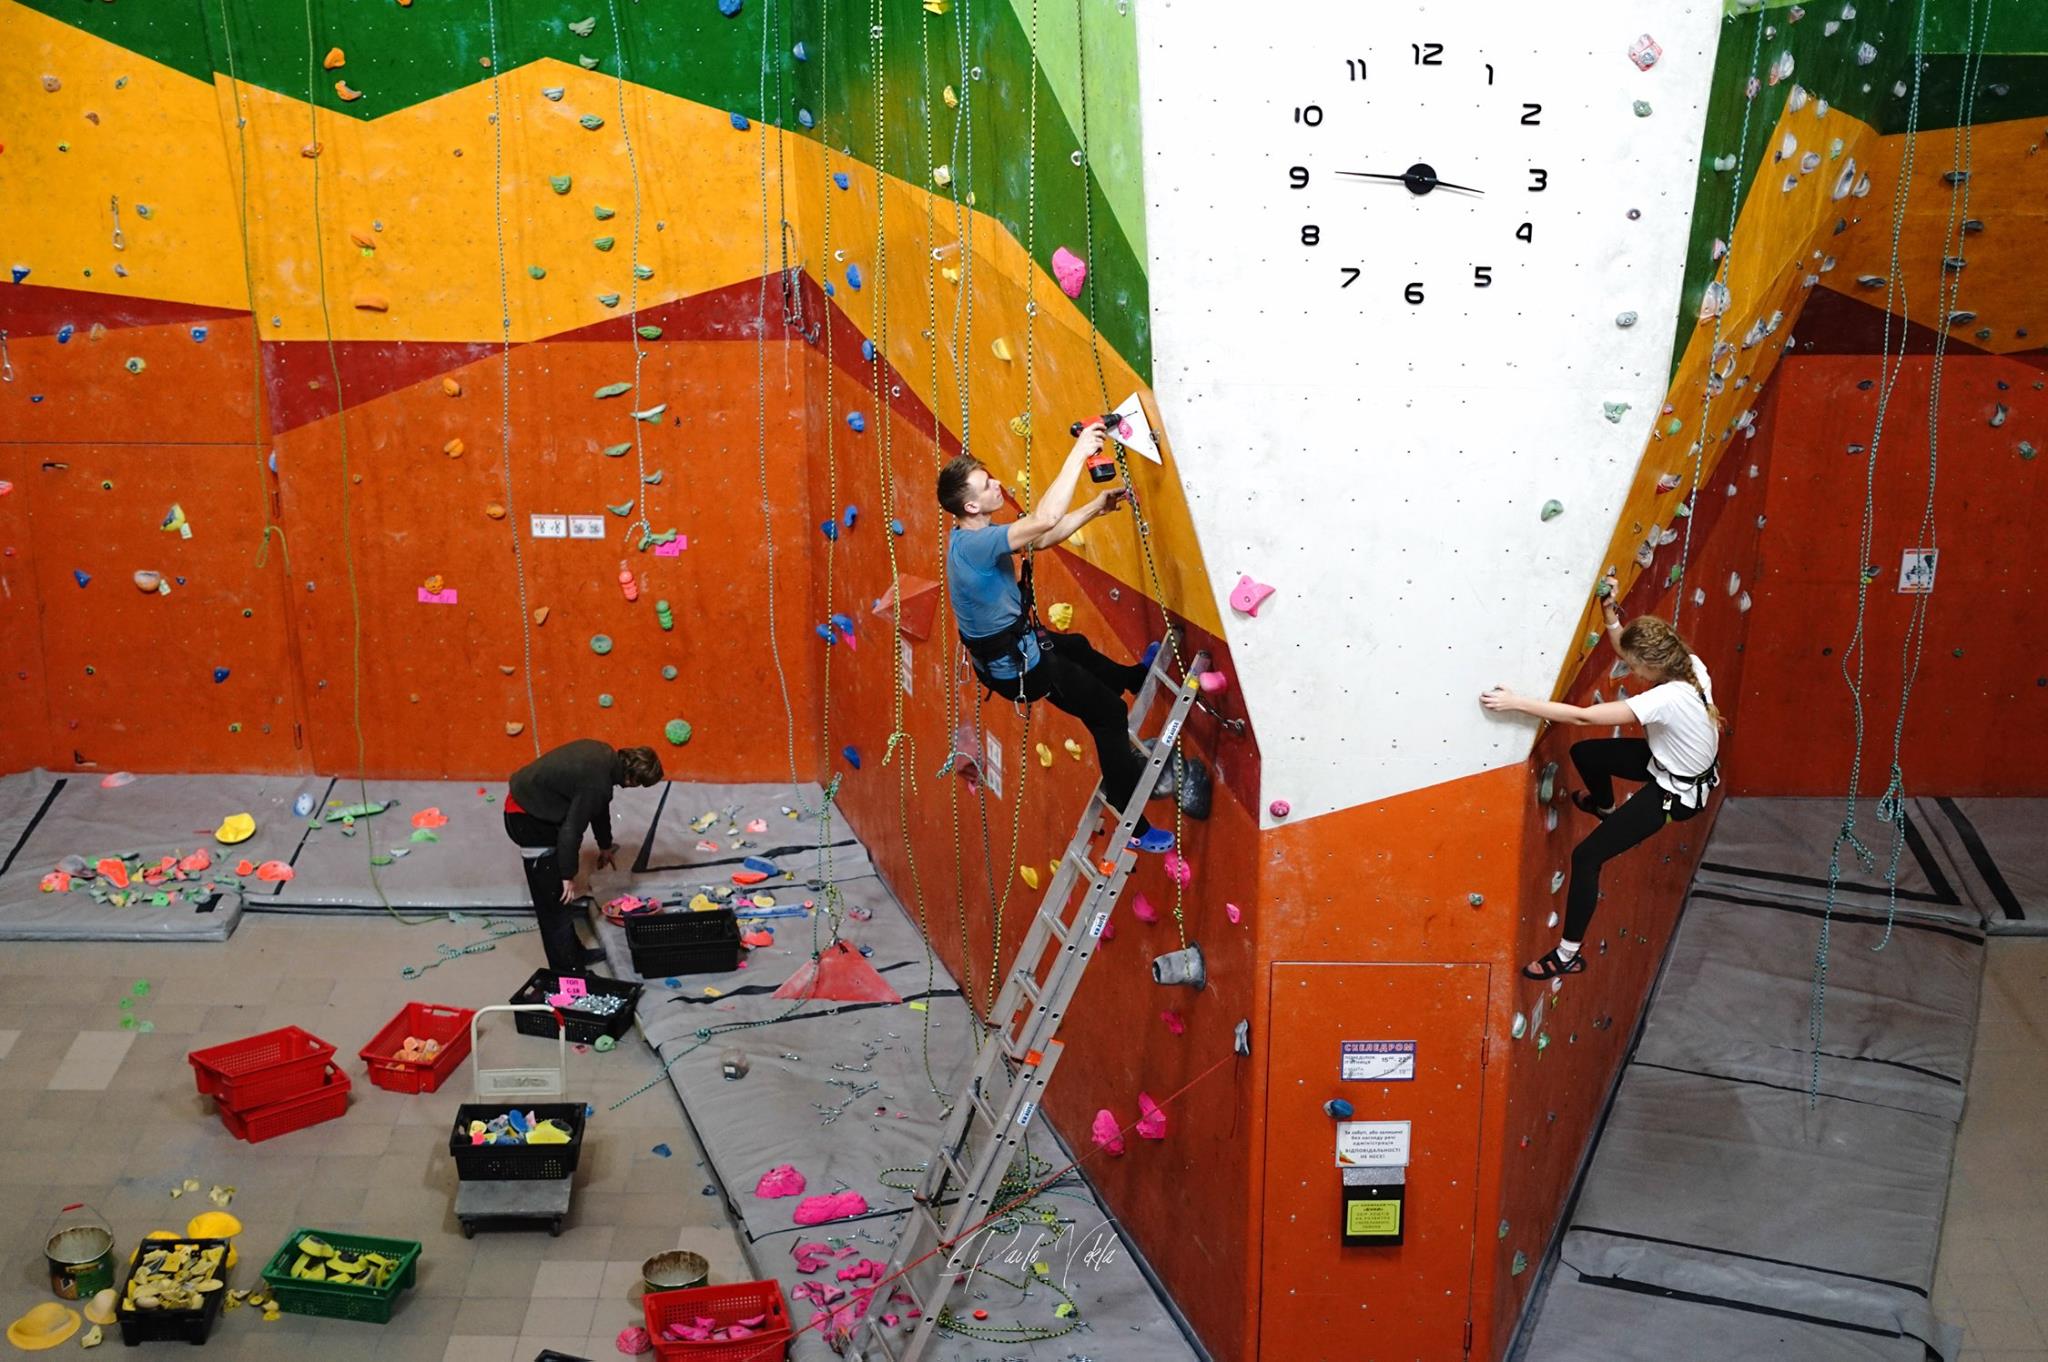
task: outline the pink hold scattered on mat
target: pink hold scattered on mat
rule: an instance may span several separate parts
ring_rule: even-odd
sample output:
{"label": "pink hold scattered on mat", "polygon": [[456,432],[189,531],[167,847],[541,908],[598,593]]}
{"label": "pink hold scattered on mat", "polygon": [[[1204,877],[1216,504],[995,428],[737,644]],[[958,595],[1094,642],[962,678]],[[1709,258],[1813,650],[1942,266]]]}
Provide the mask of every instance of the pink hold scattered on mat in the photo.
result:
{"label": "pink hold scattered on mat", "polygon": [[763,834],[767,832],[768,826],[765,819],[757,818],[747,822],[746,831],[750,834]]}
{"label": "pink hold scattered on mat", "polygon": [[878,1260],[864,1257],[852,1266],[840,1269],[836,1275],[841,1282],[857,1282],[870,1278],[879,1283],[886,1270],[886,1264]]}
{"label": "pink hold scattered on mat", "polygon": [[643,1355],[653,1350],[653,1343],[647,1330],[639,1326],[630,1326],[620,1331],[614,1343],[618,1352],[631,1356]]}
{"label": "pink hold scattered on mat", "polygon": [[[824,1267],[829,1259],[849,1256],[856,1251],[852,1245],[836,1248],[821,1242],[798,1244],[792,1251],[792,1256],[799,1272],[805,1274],[815,1273]],[[829,1303],[820,1299],[819,1304]]]}
{"label": "pink hold scattered on mat", "polygon": [[1055,250],[1051,262],[1054,275],[1062,291],[1071,299],[1078,299],[1084,289],[1087,272],[1087,263],[1063,246]]}
{"label": "pink hold scattered on mat", "polygon": [[1145,894],[1141,892],[1134,894],[1132,905],[1133,915],[1141,922],[1152,923],[1158,921],[1158,911]]}
{"label": "pink hold scattered on mat", "polygon": [[765,1199],[802,1195],[808,1185],[802,1174],[791,1165],[786,1164],[775,1167],[763,1175],[757,1183],[755,1194]]}
{"label": "pink hold scattered on mat", "polygon": [[1163,867],[1168,876],[1179,885],[1185,886],[1191,883],[1193,875],[1192,868],[1188,861],[1176,851],[1168,851],[1163,858]]}
{"label": "pink hold scattered on mat", "polygon": [[834,1220],[866,1214],[870,1208],[864,1196],[856,1192],[849,1192],[807,1197],[795,1208],[792,1222],[799,1225],[816,1225]]}
{"label": "pink hold scattered on mat", "polygon": [[1117,1117],[1107,1109],[1100,1109],[1094,1118],[1091,1135],[1096,1146],[1113,1156],[1121,1156],[1125,1151],[1125,1145]]}
{"label": "pink hold scattered on mat", "polygon": [[1140,1117],[1134,1128],[1141,1137],[1154,1140],[1163,1140],[1167,1132],[1166,1114],[1147,1094],[1141,1091],[1137,1099],[1140,1112]]}

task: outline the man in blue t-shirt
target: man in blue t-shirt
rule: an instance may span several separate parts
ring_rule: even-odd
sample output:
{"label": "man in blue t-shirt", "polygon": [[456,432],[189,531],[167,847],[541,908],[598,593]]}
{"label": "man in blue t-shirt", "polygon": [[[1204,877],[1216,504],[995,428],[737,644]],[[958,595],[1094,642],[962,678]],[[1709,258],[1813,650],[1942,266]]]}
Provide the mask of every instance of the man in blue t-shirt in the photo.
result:
{"label": "man in blue t-shirt", "polygon": [[[1070,509],[1082,467],[1104,445],[1104,427],[1097,421],[1084,429],[1060,471],[1032,511],[1007,524],[994,524],[991,516],[1005,507],[1004,490],[977,459],[964,454],[946,465],[937,482],[938,501],[956,519],[947,554],[947,584],[963,643],[973,657],[976,675],[993,694],[1020,702],[1045,699],[1082,721],[1095,741],[1105,798],[1120,811],[1129,801],[1144,771],[1144,756],[1132,746],[1123,696],[1142,687],[1149,664],[1118,665],[1096,651],[1085,637],[1069,633],[1056,639],[1037,630],[1025,612],[1023,594],[1011,560],[1017,552],[1050,548],[1066,540],[1088,522],[1118,509],[1129,496],[1123,487],[1104,491],[1077,509]],[[1172,832],[1153,828],[1141,817],[1136,826],[1136,845],[1149,852],[1172,848]]]}

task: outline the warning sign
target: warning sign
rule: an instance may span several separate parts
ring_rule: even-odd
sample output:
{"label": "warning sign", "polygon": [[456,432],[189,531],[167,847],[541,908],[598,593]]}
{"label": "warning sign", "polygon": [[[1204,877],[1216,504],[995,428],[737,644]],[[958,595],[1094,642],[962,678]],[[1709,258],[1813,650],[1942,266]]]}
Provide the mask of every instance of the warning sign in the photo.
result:
{"label": "warning sign", "polygon": [[1346,1236],[1394,1236],[1400,1234],[1402,1202],[1396,1200],[1374,1201],[1372,1200],[1348,1201],[1345,1206],[1346,1218],[1344,1232]]}
{"label": "warning sign", "polygon": [[1411,1121],[1342,1121],[1337,1124],[1336,1167],[1405,1167],[1410,1163]]}
{"label": "warning sign", "polygon": [[1347,1040],[1340,1043],[1340,1080],[1377,1082],[1414,1080],[1417,1046],[1413,1040]]}

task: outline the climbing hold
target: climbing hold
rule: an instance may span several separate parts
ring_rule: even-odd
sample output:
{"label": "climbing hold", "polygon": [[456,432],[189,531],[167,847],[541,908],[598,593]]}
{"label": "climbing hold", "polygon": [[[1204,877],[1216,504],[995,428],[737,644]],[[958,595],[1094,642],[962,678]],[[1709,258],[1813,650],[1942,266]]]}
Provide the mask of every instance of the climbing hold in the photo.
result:
{"label": "climbing hold", "polygon": [[1083,753],[1080,743],[1070,738],[1063,741],[1063,747],[1071,759],[1078,761],[1082,759]]}
{"label": "climbing hold", "polygon": [[1242,575],[1228,598],[1232,608],[1256,618],[1260,605],[1275,592],[1275,588],[1258,582],[1246,575]]}
{"label": "climbing hold", "polygon": [[1013,358],[1013,351],[1007,339],[999,337],[992,341],[991,346],[992,351],[999,360],[1006,362],[1011,362]]}
{"label": "climbing hold", "polygon": [[1019,866],[1018,872],[1019,878],[1032,890],[1038,889],[1040,885],[1040,876],[1038,871],[1034,866],[1028,865]]}
{"label": "climbing hold", "polygon": [[621,457],[633,449],[633,442],[629,441],[607,446],[601,451],[606,457]]}
{"label": "climbing hold", "polygon": [[602,252],[609,252],[615,246],[615,238],[611,236],[601,236],[593,239],[593,247]]}
{"label": "climbing hold", "polygon": [[634,419],[652,424],[658,424],[667,407],[668,403],[664,402],[649,408],[631,413]]}
{"label": "climbing hold", "polygon": [[1638,314],[1634,311],[1624,311],[1617,315],[1615,321],[1616,326],[1624,329],[1634,326],[1638,320]]}
{"label": "climbing hold", "polygon": [[861,755],[857,747],[849,745],[842,749],[842,754],[850,765],[856,770],[862,769]]}
{"label": "climbing hold", "polygon": [[2009,414],[2007,406],[2003,403],[1996,403],[1992,415],[1989,420],[1989,425],[1995,428],[2001,427],[2005,424]]}
{"label": "climbing hold", "polygon": [[543,606],[535,609],[532,613],[533,626],[538,627],[544,624],[550,613],[550,607]]}
{"label": "climbing hold", "polygon": [[613,707],[614,701],[614,697],[608,693],[601,693],[598,697],[598,703],[601,708],[609,708]]}
{"label": "climbing hold", "polygon": [[798,123],[804,128],[809,129],[815,126],[815,119],[808,109],[800,107],[797,112]]}
{"label": "climbing hold", "polygon": [[1165,1139],[1167,1132],[1166,1114],[1148,1094],[1141,1090],[1137,1099],[1140,1116],[1133,1129],[1142,1137],[1156,1141]]}
{"label": "climbing hold", "polygon": [[1340,1098],[1334,1098],[1326,1101],[1323,1105],[1324,1114],[1335,1120],[1350,1120],[1354,1114],[1354,1107],[1350,1101]]}
{"label": "climbing hold", "polygon": [[892,535],[898,537],[903,536],[906,532],[904,524],[900,519],[892,519],[889,523],[889,528]]}
{"label": "climbing hold", "polygon": [[837,542],[839,526],[836,520],[828,518],[820,522],[820,531],[828,541]]}
{"label": "climbing hold", "polygon": [[531,279],[538,280],[545,279],[547,271],[543,266],[536,264],[528,267],[528,273]]}
{"label": "climbing hold", "polygon": [[866,419],[864,414],[858,411],[848,412],[847,423],[850,429],[857,433],[865,432],[866,426]]}
{"label": "climbing hold", "polygon": [[742,0],[717,0],[719,12],[724,17],[731,18],[737,16],[742,10]]}
{"label": "climbing hold", "polygon": [[[138,356],[127,358],[124,366],[129,373],[138,374],[144,371],[147,366],[145,360]],[[1995,425],[2003,422],[1994,422]]]}
{"label": "climbing hold", "polygon": [[570,174],[550,176],[550,185],[559,196],[569,193],[573,183],[573,178]]}
{"label": "climbing hold", "polygon": [[1087,263],[1063,246],[1055,250],[1051,261],[1053,272],[1061,290],[1070,298],[1078,299],[1084,287],[1087,274]]}
{"label": "climbing hold", "polygon": [[632,390],[633,384],[629,382],[616,382],[601,386],[595,390],[594,397],[598,399],[605,399],[621,395]]}
{"label": "climbing hold", "polygon": [[613,649],[613,641],[608,635],[600,633],[592,636],[590,643],[591,650],[596,654],[601,655],[609,654]]}
{"label": "climbing hold", "polygon": [[152,570],[138,570],[133,575],[134,584],[142,592],[152,594],[159,592],[163,584],[161,574]]}
{"label": "climbing hold", "polygon": [[2037,449],[2031,442],[2023,440],[2019,442],[2017,452],[2022,460],[2031,461],[2037,457]]}
{"label": "climbing hold", "polygon": [[1020,438],[1028,438],[1031,433],[1031,426],[1029,414],[1021,414],[1010,419],[1008,423],[1008,427],[1012,433]]}
{"label": "climbing hold", "polygon": [[[659,326],[653,325],[644,325],[637,328],[637,334],[644,340],[652,341],[661,339],[664,330]],[[610,238],[601,238],[608,244],[603,248],[608,249]]]}
{"label": "climbing hold", "polygon": [[603,127],[604,119],[600,116],[593,114],[587,113],[579,117],[578,122],[586,130],[594,131]]}
{"label": "climbing hold", "polygon": [[345,80],[336,80],[334,87],[338,98],[344,102],[352,102],[362,98],[362,93],[350,87]]}
{"label": "climbing hold", "polygon": [[565,87],[545,87],[542,91],[543,96],[552,102],[559,102],[565,95]]}
{"label": "climbing hold", "polygon": [[599,220],[609,220],[616,216],[616,210],[602,205],[593,205],[593,215]]}
{"label": "climbing hold", "polygon": [[671,681],[677,679],[678,673],[677,669],[672,665],[664,665],[661,670],[661,675],[664,680]]}
{"label": "climbing hold", "polygon": [[1284,800],[1274,800],[1269,805],[1269,815],[1276,819],[1285,819],[1291,812],[1291,804]]}
{"label": "climbing hold", "polygon": [[593,16],[577,21],[572,21],[567,26],[572,33],[579,37],[588,37],[592,35],[597,21]]}
{"label": "climbing hold", "polygon": [[618,575],[618,581],[625,599],[630,603],[638,600],[640,588],[632,572],[622,561]]}
{"label": "climbing hold", "polygon": [[1652,107],[1647,101],[1637,100],[1632,105],[1634,114],[1639,118],[1648,118],[1653,111]]}
{"label": "climbing hold", "polygon": [[1113,1113],[1106,1109],[1100,1109],[1094,1118],[1091,1129],[1091,1138],[1095,1146],[1111,1156],[1121,1156],[1126,1150],[1119,1123]]}
{"label": "climbing hold", "polygon": [[1641,71],[1647,71],[1656,64],[1662,54],[1662,49],[1652,36],[1644,33],[1629,47],[1628,54],[1630,59]]}
{"label": "climbing hold", "polygon": [[842,522],[845,527],[851,529],[855,524],[859,513],[857,504],[848,503],[843,512]]}
{"label": "climbing hold", "polygon": [[84,588],[88,586],[91,580],[91,575],[80,569],[74,569],[73,575],[75,580],[80,588]]}
{"label": "climbing hold", "polygon": [[1548,522],[1562,515],[1564,510],[1562,502],[1552,498],[1544,503],[1539,514],[1542,521]]}
{"label": "climbing hold", "polygon": [[949,186],[952,180],[952,174],[949,166],[944,164],[934,165],[931,172],[934,183],[941,188]]}
{"label": "climbing hold", "polygon": [[658,625],[665,631],[672,631],[674,622],[671,605],[666,599],[656,600],[655,609]]}
{"label": "climbing hold", "polygon": [[580,66],[587,70],[594,69],[600,64],[601,58],[589,55],[579,55],[578,60]]}
{"label": "climbing hold", "polygon": [[730,114],[731,125],[734,130],[745,131],[751,127],[749,120],[742,114],[736,111]]}
{"label": "climbing hold", "polygon": [[1054,629],[1064,632],[1071,628],[1074,617],[1074,607],[1070,602],[1060,601],[1051,604],[1045,611],[1045,619]]}
{"label": "climbing hold", "polygon": [[631,514],[634,508],[635,501],[630,499],[624,502],[615,504],[607,504],[607,510],[613,514],[622,518]]}
{"label": "climbing hold", "polygon": [[327,70],[341,69],[345,64],[346,59],[343,49],[334,46],[326,55],[323,60],[323,68]]}
{"label": "climbing hold", "polygon": [[849,264],[846,269],[845,275],[848,286],[857,291],[863,287],[863,276],[857,264]]}

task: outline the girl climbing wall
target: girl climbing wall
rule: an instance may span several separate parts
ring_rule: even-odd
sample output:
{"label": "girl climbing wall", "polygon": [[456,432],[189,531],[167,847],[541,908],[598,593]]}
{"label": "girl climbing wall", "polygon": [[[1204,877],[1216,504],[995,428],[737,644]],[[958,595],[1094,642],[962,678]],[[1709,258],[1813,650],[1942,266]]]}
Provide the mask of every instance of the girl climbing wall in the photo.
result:
{"label": "girl climbing wall", "polygon": [[[1713,702],[1711,677],[1672,627],[1650,615],[1624,625],[1612,573],[1602,585],[1608,634],[1632,676],[1652,684],[1644,693],[1585,707],[1532,698],[1499,685],[1479,698],[1488,711],[1525,713],[1554,723],[1590,727],[1641,724],[1645,736],[1585,740],[1572,745],[1571,757],[1587,789],[1573,794],[1574,804],[1600,823],[1573,851],[1561,943],[1524,968],[1527,978],[1547,979],[1585,969],[1580,947],[1597,902],[1600,871],[1604,863],[1648,839],[1667,823],[1696,817],[1719,778],[1718,757],[1721,717]],[[1646,782],[1617,809],[1614,778]]]}

